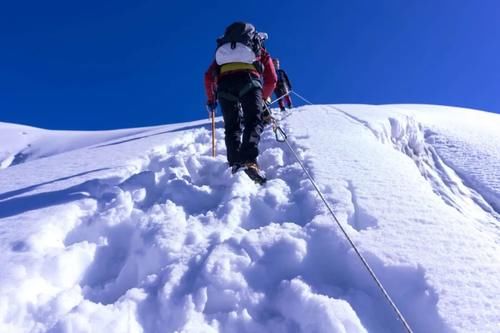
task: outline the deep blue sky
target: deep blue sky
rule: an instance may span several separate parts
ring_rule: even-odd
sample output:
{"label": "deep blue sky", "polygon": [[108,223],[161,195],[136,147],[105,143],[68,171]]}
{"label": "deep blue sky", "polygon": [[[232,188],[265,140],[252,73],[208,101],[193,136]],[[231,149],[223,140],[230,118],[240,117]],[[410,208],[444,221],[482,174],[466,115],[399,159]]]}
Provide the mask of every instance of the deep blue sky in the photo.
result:
{"label": "deep blue sky", "polygon": [[203,82],[203,74],[212,59],[216,37],[222,33],[226,25],[236,20],[250,21],[270,36],[267,46],[272,55],[279,57],[299,93],[316,103],[424,103],[463,106],[500,113],[500,2],[496,0],[415,0],[223,1],[171,1],[159,0],[61,1],[15,0],[0,3],[0,121],[14,122],[55,129],[106,129],[142,126],[193,120],[205,117]]}

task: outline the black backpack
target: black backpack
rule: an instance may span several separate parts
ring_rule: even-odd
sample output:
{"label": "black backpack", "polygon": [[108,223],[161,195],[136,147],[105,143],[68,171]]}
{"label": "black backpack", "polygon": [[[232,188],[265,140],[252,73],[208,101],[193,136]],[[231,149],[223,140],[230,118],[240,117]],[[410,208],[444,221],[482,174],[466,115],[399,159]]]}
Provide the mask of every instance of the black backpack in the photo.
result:
{"label": "black backpack", "polygon": [[258,58],[261,54],[262,45],[263,47],[262,41],[257,32],[255,28],[252,24],[243,22],[235,22],[228,26],[225,30],[224,35],[216,40],[217,44],[217,48],[225,44],[230,43],[232,49],[236,48],[236,43],[240,43],[250,47]]}

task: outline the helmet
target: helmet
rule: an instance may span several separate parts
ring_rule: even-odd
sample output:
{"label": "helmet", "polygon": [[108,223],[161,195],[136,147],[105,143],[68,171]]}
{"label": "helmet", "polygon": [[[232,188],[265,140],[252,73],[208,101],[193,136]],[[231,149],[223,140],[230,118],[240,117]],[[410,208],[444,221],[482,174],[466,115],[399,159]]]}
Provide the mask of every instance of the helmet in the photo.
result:
{"label": "helmet", "polygon": [[258,36],[260,40],[264,41],[268,39],[268,34],[264,32],[258,32],[257,35]]}
{"label": "helmet", "polygon": [[239,21],[233,23],[226,27],[225,31],[225,35],[230,35],[233,31],[246,32],[252,34],[256,33],[256,30],[254,26],[250,23],[248,23]]}

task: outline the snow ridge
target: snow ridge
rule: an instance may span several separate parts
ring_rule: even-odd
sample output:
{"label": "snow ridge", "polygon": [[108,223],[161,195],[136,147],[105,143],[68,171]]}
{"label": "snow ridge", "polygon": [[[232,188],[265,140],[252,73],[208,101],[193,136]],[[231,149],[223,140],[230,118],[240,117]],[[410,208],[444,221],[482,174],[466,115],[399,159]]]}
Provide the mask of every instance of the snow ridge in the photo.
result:
{"label": "snow ridge", "polygon": [[391,129],[390,139],[394,146],[414,160],[422,175],[431,185],[435,192],[449,205],[460,211],[463,214],[469,214],[474,206],[483,210],[488,214],[493,214],[498,218],[500,216],[496,210],[484,199],[482,195],[472,188],[467,187],[464,180],[449,166],[442,159],[432,145],[432,136],[435,134],[430,130],[426,129],[412,117],[406,117],[404,118],[389,118]]}
{"label": "snow ridge", "polygon": [[443,160],[433,145],[438,137],[431,129],[426,128],[412,116],[404,115],[388,117],[388,122],[378,127],[368,121],[359,118],[345,111],[338,107],[334,107],[334,109],[368,129],[380,142],[391,145],[396,149],[406,155],[414,161],[424,179],[429,183],[435,193],[447,204],[453,207],[463,214],[477,220],[487,221],[489,227],[500,228],[500,213],[497,208],[495,202],[487,200],[490,196],[488,191],[484,190],[479,186],[474,187],[465,177],[461,177],[456,171]]}
{"label": "snow ridge", "polygon": [[[429,183],[433,190],[446,204],[451,206],[465,216],[469,217],[479,228],[487,230],[493,228],[498,233],[500,229],[500,213],[488,201],[481,193],[481,188],[474,189],[468,184],[467,180],[460,177],[458,173],[448,165],[444,161],[432,144],[434,142],[433,138],[436,134],[432,130],[426,129],[411,116],[397,118],[389,117],[390,127],[390,135],[388,139],[393,145],[397,149],[412,159],[415,163],[425,180]],[[500,239],[495,240],[500,244]]]}
{"label": "snow ridge", "polygon": [[4,144],[0,148],[0,170],[34,160],[52,156],[66,152],[107,142],[121,138],[125,138],[145,132],[154,128],[125,129],[110,131],[62,131],[48,130],[21,125],[0,122],[0,141]]}

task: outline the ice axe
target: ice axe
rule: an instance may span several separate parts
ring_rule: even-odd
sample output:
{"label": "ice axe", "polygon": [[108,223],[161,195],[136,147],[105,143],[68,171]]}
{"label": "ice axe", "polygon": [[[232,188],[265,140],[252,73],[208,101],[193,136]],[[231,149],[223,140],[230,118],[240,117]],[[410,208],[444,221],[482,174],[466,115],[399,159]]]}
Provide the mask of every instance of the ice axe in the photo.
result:
{"label": "ice axe", "polygon": [[212,145],[212,157],[215,157],[216,155],[216,150],[215,131],[215,108],[211,107],[207,105],[207,110],[209,113],[211,120],[211,127]]}

